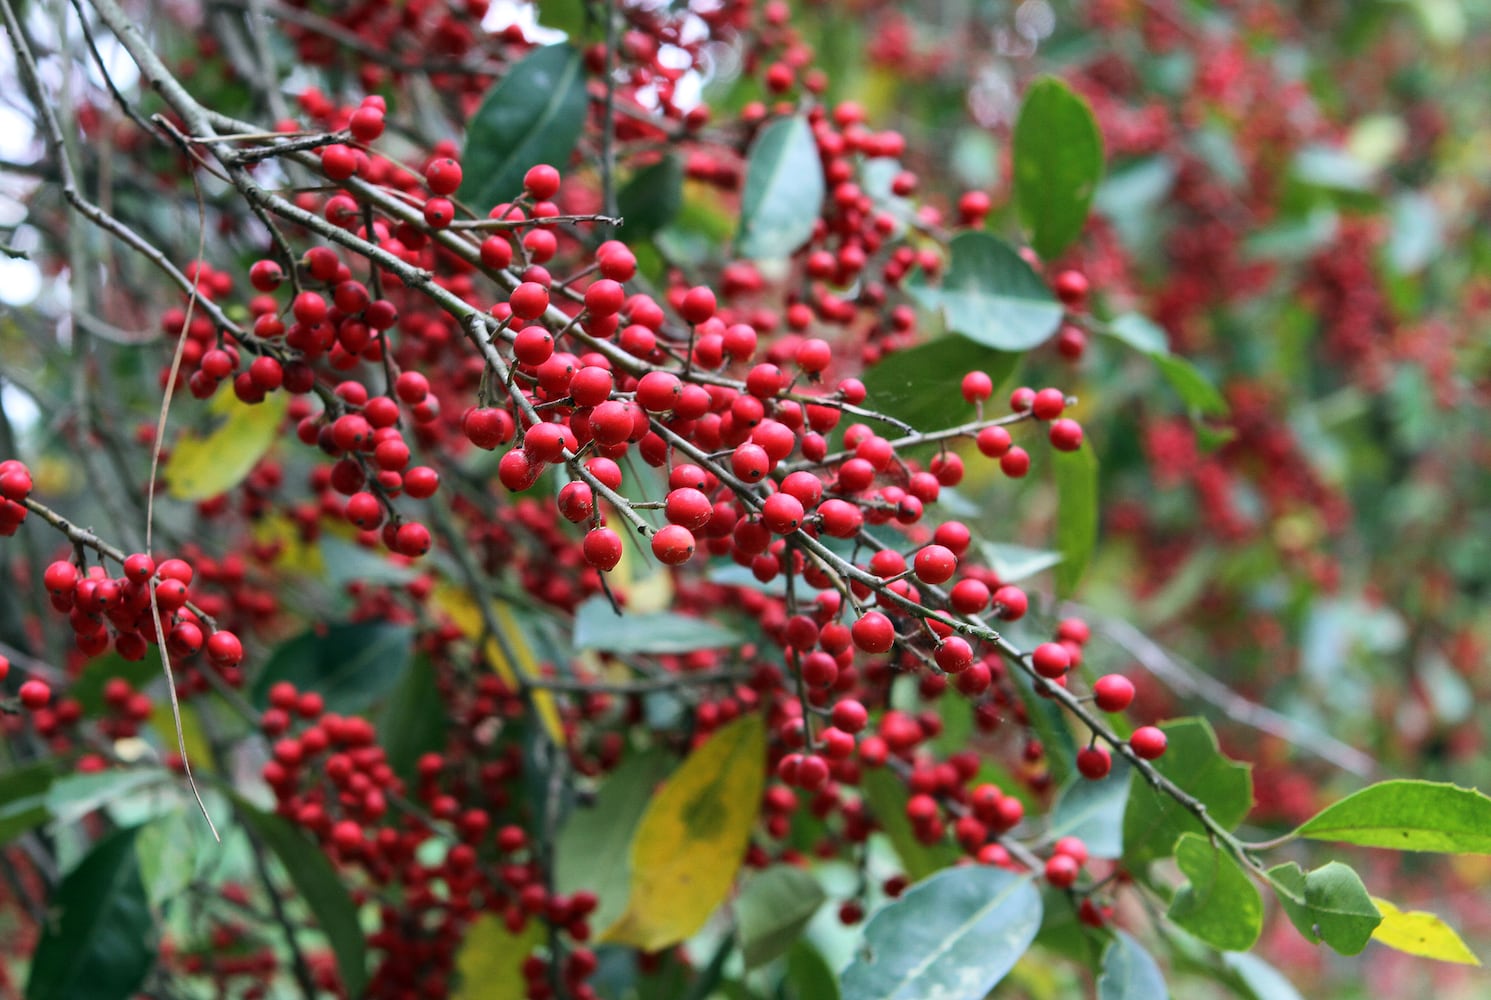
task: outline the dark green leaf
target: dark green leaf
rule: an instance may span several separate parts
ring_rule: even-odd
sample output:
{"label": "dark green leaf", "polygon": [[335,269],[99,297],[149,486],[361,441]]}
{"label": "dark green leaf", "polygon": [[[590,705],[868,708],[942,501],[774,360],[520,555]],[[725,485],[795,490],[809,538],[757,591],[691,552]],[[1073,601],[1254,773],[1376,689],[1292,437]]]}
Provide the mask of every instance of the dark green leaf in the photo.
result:
{"label": "dark green leaf", "polygon": [[1008,244],[986,233],[974,231],[957,234],[950,242],[951,258],[939,286],[928,285],[920,274],[907,283],[907,292],[926,310],[942,309],[948,327],[988,347],[1006,351],[1025,351],[1040,345],[1057,332],[1064,313],[1044,281]]}
{"label": "dark green leaf", "polygon": [[1176,850],[1177,865],[1190,882],[1179,889],[1172,900],[1167,916],[1175,923],[1218,949],[1232,951],[1244,951],[1252,947],[1261,933],[1263,913],[1261,896],[1246,872],[1230,854],[1214,846],[1204,836],[1188,833],[1180,838]]}
{"label": "dark green leaf", "polygon": [[1391,849],[1466,854],[1491,854],[1491,798],[1476,790],[1443,783],[1412,780],[1393,780],[1372,785],[1330,806],[1302,825],[1296,832],[1301,837]]}
{"label": "dark green leaf", "polygon": [[25,996],[29,1000],[124,1000],[133,997],[152,966],[156,952],[156,933],[140,872],[135,847],[136,828],[126,828],[99,842],[62,881],[48,901],[50,918],[33,955]]}
{"label": "dark green leaf", "polygon": [[1024,670],[1013,670],[1008,673],[1021,697],[1030,722],[1044,748],[1047,765],[1053,782],[1059,784],[1069,780],[1074,771],[1074,762],[1078,749],[1065,712],[1050,699],[1037,694],[1031,677]]}
{"label": "dark green leaf", "polygon": [[1122,342],[1141,353],[1152,355],[1169,355],[1168,337],[1164,329],[1147,317],[1137,313],[1126,313],[1115,318],[1102,328],[1102,332]]}
{"label": "dark green leaf", "polygon": [[1162,972],[1152,956],[1134,939],[1124,931],[1117,931],[1113,940],[1104,952],[1101,975],[1098,981],[1098,1000],[1161,1000],[1168,997],[1168,990]]}
{"label": "dark green leaf", "polygon": [[435,670],[428,657],[418,656],[411,662],[403,677],[383,708],[378,728],[390,767],[409,784],[413,783],[418,760],[424,753],[442,751],[446,745],[447,727],[445,708],[436,683]]}
{"label": "dark green leaf", "polygon": [[629,856],[633,834],[658,783],[668,776],[671,761],[660,750],[631,754],[606,778],[591,806],[577,806],[565,819],[555,849],[555,878],[557,891],[567,894],[583,888],[596,894],[599,904],[590,921],[594,927],[609,927],[626,909],[630,884]]}
{"label": "dark green leaf", "polygon": [[896,352],[866,372],[864,380],[867,390],[866,405],[877,411],[897,418],[923,432],[951,427],[974,419],[974,408],[961,396],[961,381],[969,371],[981,370],[989,375],[996,389],[1012,375],[1021,355],[987,347],[961,335],[949,334],[929,340],[912,348]]}
{"label": "dark green leaf", "polygon": [[50,758],[19,767],[0,775],[0,847],[22,833],[45,822],[51,816],[46,804],[46,794],[56,775],[56,762]]}
{"label": "dark green leaf", "polygon": [[[1212,726],[1203,719],[1190,718],[1172,721],[1161,726],[1168,739],[1167,752],[1152,765],[1185,791],[1202,801],[1213,818],[1229,829],[1240,823],[1252,807],[1252,783],[1249,765],[1232,761],[1220,753]],[[1135,870],[1155,859],[1168,856],[1180,835],[1185,832],[1204,833],[1201,822],[1169,796],[1157,791],[1135,771],[1124,821],[1124,841],[1126,857]]]}
{"label": "dark green leaf", "polygon": [[534,50],[508,71],[484,99],[470,121],[461,160],[464,179],[458,194],[460,200],[482,215],[498,203],[514,199],[521,193],[523,176],[534,164],[547,163],[564,170],[583,130],[588,107],[584,68],[580,50],[563,42]]}
{"label": "dark green leaf", "polygon": [[746,968],[751,969],[771,961],[783,954],[791,947],[826,898],[822,885],[811,873],[801,868],[786,864],[774,866],[752,877],[743,888],[733,904],[737,936]]}
{"label": "dark green leaf", "polygon": [[1027,92],[1014,129],[1014,191],[1020,217],[1031,238],[1031,246],[1046,260],[1054,259],[1080,235],[1104,168],[1102,140],[1090,106],[1063,82],[1050,76],[1036,80]]}
{"label": "dark green leaf", "polygon": [[261,709],[267,706],[269,689],[277,682],[288,681],[301,691],[315,691],[323,695],[327,710],[344,714],[359,713],[382,699],[399,684],[412,658],[413,630],[408,626],[369,622],[359,623],[340,623],[307,631],[276,648],[253,687],[253,703]]}
{"label": "dark green leaf", "polygon": [[1299,931],[1311,942],[1323,941],[1342,955],[1356,955],[1364,949],[1382,918],[1369,893],[1354,870],[1342,863],[1333,861],[1306,874],[1294,861],[1269,869],[1268,877],[1284,910]]}
{"label": "dark green leaf", "polygon": [[803,115],[793,115],[774,120],[761,129],[751,146],[748,158],[736,252],[741,257],[751,259],[780,259],[789,257],[810,238],[821,210],[825,189],[821,157],[812,131]]}
{"label": "dark green leaf", "polygon": [[576,650],[590,649],[618,654],[642,653],[667,654],[734,646],[742,640],[738,633],[708,620],[667,612],[639,614],[625,613],[618,616],[603,596],[585,601],[577,610],[572,644]]}
{"label": "dark green leaf", "polygon": [[1082,839],[1092,857],[1109,859],[1121,857],[1123,853],[1123,819],[1130,791],[1130,767],[1122,757],[1115,756],[1110,774],[1097,782],[1076,775],[1063,789],[1052,811],[1049,835],[1053,838],[1072,836]]}
{"label": "dark green leaf", "polygon": [[346,993],[350,996],[361,996],[367,981],[365,940],[356,908],[343,881],[320,848],[282,818],[260,810],[243,800],[235,798],[235,811],[254,837],[276,856],[330,943]]}
{"label": "dark green leaf", "polygon": [[677,155],[665,154],[660,160],[637,171],[618,193],[617,199],[618,211],[622,218],[626,237],[630,240],[647,237],[668,225],[678,213],[683,201],[683,169]]}
{"label": "dark green leaf", "polygon": [[883,770],[865,770],[860,781],[861,791],[875,818],[895,849],[908,876],[914,881],[918,881],[944,868],[953,862],[956,856],[949,844],[926,845],[917,838],[906,814],[906,808],[909,798],[905,786],[893,773]]}
{"label": "dark green leaf", "polygon": [[1170,355],[1154,355],[1153,359],[1163,375],[1188,408],[1207,416],[1221,417],[1227,415],[1228,407],[1225,399],[1211,381],[1189,362],[1181,357]]}
{"label": "dark green leaf", "polygon": [[1060,596],[1068,596],[1077,588],[1097,540],[1098,528],[1098,465],[1093,445],[1089,439],[1076,452],[1053,451],[1052,459],[1058,495],[1058,506],[1055,542],[1062,558],[1055,571],[1057,591]]}
{"label": "dark green leaf", "polygon": [[787,956],[783,1000],[839,1000],[840,995],[837,977],[820,952],[808,940],[800,939],[792,945]]}
{"label": "dark green leaf", "polygon": [[941,871],[907,890],[901,897],[877,911],[865,927],[863,946],[840,978],[844,1000],[982,1000],[1026,952],[1041,927],[1042,900],[1030,879],[998,868],[977,866]]}

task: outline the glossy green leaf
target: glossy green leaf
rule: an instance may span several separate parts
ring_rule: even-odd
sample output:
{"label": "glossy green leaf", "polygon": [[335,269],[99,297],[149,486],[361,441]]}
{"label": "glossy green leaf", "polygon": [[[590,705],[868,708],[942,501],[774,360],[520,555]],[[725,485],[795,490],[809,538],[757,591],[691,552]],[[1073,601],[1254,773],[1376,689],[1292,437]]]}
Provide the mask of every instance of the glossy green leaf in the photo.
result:
{"label": "glossy green leaf", "polygon": [[117,799],[145,795],[150,789],[166,789],[171,779],[170,772],[158,767],[143,767],[127,770],[110,770],[92,773],[73,773],[55,779],[45,793],[46,808],[56,822],[61,825],[77,823],[84,817]]}
{"label": "glossy green leaf", "polygon": [[179,500],[198,501],[216,497],[241,483],[280,437],[280,428],[288,407],[288,393],[269,394],[261,403],[251,405],[240,402],[232,392],[222,391],[217,394],[209,405],[209,410],[223,419],[207,434],[184,433],[175,440],[161,470],[169,495]]}
{"label": "glossy green leaf", "polygon": [[17,767],[0,775],[0,846],[4,845],[22,833],[44,823],[51,815],[46,804],[47,791],[58,773],[55,760],[47,759]]}
{"label": "glossy green leaf", "polygon": [[[1245,818],[1252,805],[1252,784],[1250,766],[1230,760],[1220,752],[1213,729],[1205,719],[1191,718],[1167,722],[1160,727],[1168,737],[1168,752],[1152,764],[1158,771],[1205,804],[1211,816],[1227,829],[1233,828]],[[1139,869],[1148,862],[1168,855],[1183,832],[1204,833],[1201,822],[1169,796],[1157,791],[1136,770],[1124,819],[1125,854],[1132,868]]]}
{"label": "glossy green leaf", "polygon": [[783,1000],[840,1000],[838,979],[822,954],[808,940],[800,939],[792,945],[787,955],[783,986]]}
{"label": "glossy green leaf", "polygon": [[1261,933],[1263,914],[1261,895],[1249,876],[1231,855],[1197,834],[1187,833],[1180,838],[1175,853],[1177,865],[1189,881],[1175,893],[1167,914],[1172,921],[1204,941],[1221,950],[1244,951],[1252,947]]}
{"label": "glossy green leaf", "polygon": [[771,961],[788,951],[827,897],[817,878],[810,872],[792,865],[781,864],[772,867],[750,878],[733,903],[737,936],[746,968],[754,968]]}
{"label": "glossy green leaf", "polygon": [[988,233],[973,231],[956,234],[950,242],[951,257],[939,285],[929,285],[920,273],[907,282],[907,292],[925,309],[942,311],[948,328],[990,348],[1006,351],[1025,351],[1042,344],[1057,332],[1064,314],[1063,307],[1056,301],[1043,279],[1007,244]]}
{"label": "glossy green leaf", "polygon": [[312,629],[278,646],[253,685],[252,702],[261,709],[267,706],[269,689],[282,680],[294,684],[298,690],[320,692],[329,711],[345,714],[359,713],[380,701],[399,685],[413,656],[413,630],[407,626],[376,622],[338,623]]}
{"label": "glossy green leaf", "polygon": [[576,650],[594,650],[619,654],[647,653],[669,654],[735,646],[742,641],[738,633],[712,621],[669,612],[637,614],[625,612],[618,616],[603,596],[589,599],[577,609],[572,643]]}
{"label": "glossy green leaf", "polygon": [[1030,548],[1016,544],[985,542],[980,544],[980,550],[1000,580],[1005,583],[1017,583],[1060,564],[1063,558],[1060,552]]}
{"label": "glossy green leaf", "polygon": [[365,939],[359,921],[357,909],[343,881],[319,847],[281,817],[262,811],[240,799],[235,799],[235,812],[242,822],[279,861],[331,946],[346,994],[360,997],[367,983]]}
{"label": "glossy green leaf", "polygon": [[1106,777],[1096,782],[1076,775],[1062,790],[1052,811],[1049,834],[1051,838],[1074,836],[1082,839],[1092,857],[1110,859],[1121,857],[1123,853],[1123,820],[1130,791],[1130,767],[1122,757],[1115,756],[1112,769]]}
{"label": "glossy green leaf", "polygon": [[682,205],[684,176],[682,164],[677,156],[669,153],[654,163],[639,169],[617,194],[618,212],[622,218],[625,236],[629,240],[644,238],[667,226],[677,215]]}
{"label": "glossy green leaf", "polygon": [[736,253],[746,259],[787,259],[809,239],[820,214],[825,191],[822,160],[812,131],[803,115],[793,115],[776,119],[763,127],[752,143],[748,156]]}
{"label": "glossy green leaf", "polygon": [[1116,317],[1102,328],[1101,332],[1144,354],[1155,355],[1166,355],[1170,353],[1167,334],[1164,329],[1144,315],[1136,313],[1126,313]]}
{"label": "glossy green leaf", "polygon": [[863,945],[840,978],[843,1000],[982,1000],[1028,950],[1040,927],[1042,911],[1041,897],[1029,878],[993,867],[974,866],[940,872],[910,887],[897,899],[874,913],[865,928]]}
{"label": "glossy green leaf", "polygon": [[1019,216],[1030,236],[1032,247],[1046,260],[1054,259],[1080,235],[1103,172],[1103,148],[1101,135],[1089,104],[1060,80],[1049,76],[1036,80],[1028,89],[1015,125],[1013,137],[1014,190]]}
{"label": "glossy green leaf", "polygon": [[590,921],[597,928],[609,927],[625,911],[630,883],[628,853],[634,832],[658,783],[667,777],[670,766],[669,758],[658,750],[630,754],[603,782],[591,805],[577,805],[563,821],[555,851],[555,890],[568,895],[582,888],[595,894],[599,904]]}
{"label": "glossy green leaf", "polygon": [[981,370],[989,375],[996,389],[1010,378],[1021,359],[1017,353],[990,348],[958,334],[947,334],[897,352],[865,373],[863,380],[867,390],[866,405],[878,412],[898,418],[920,431],[938,430],[973,421],[976,411],[961,396],[961,381],[969,371]]}
{"label": "glossy green leaf", "polygon": [[412,660],[381,711],[377,728],[390,765],[396,774],[412,785],[419,759],[424,753],[441,751],[445,748],[448,736],[445,706],[436,683],[435,670],[428,657],[421,655]]}
{"label": "glossy green leaf", "polygon": [[1255,1000],[1303,1000],[1302,996],[1289,980],[1276,968],[1255,955],[1247,953],[1223,953],[1222,960],[1224,967],[1239,979],[1241,987]]}
{"label": "glossy green leaf", "polygon": [[1293,861],[1269,869],[1268,878],[1284,910],[1299,931],[1311,942],[1323,941],[1342,955],[1355,955],[1362,951],[1382,921],[1382,917],[1356,872],[1345,864],[1334,861],[1306,873]]}
{"label": "glossy green leaf", "polygon": [[463,181],[457,198],[482,215],[500,202],[512,200],[521,193],[524,174],[535,164],[546,163],[564,171],[583,129],[589,105],[581,52],[570,44],[562,43],[533,50],[511,69],[484,98],[469,123],[462,157]]}
{"label": "glossy green leaf", "polygon": [[26,1000],[127,1000],[136,993],[156,958],[156,932],[140,871],[135,846],[136,828],[125,828],[98,842],[81,862],[66,875],[48,900],[49,919],[33,954],[25,992]]}
{"label": "glossy green leaf", "polygon": [[940,843],[933,845],[924,844],[917,837],[906,814],[906,808],[909,797],[904,783],[886,769],[869,769],[861,776],[860,789],[877,822],[895,849],[911,881],[919,881],[952,863],[956,856],[950,845]]}
{"label": "glossy green leaf", "polygon": [[1468,854],[1491,854],[1491,798],[1478,791],[1449,784],[1414,780],[1391,780],[1372,785],[1332,805],[1299,827],[1296,834],[1307,838],[1402,850]]}
{"label": "glossy green leaf", "polygon": [[1058,506],[1055,536],[1056,547],[1062,558],[1054,570],[1058,595],[1070,596],[1080,582],[1097,541],[1099,524],[1098,493],[1099,484],[1098,465],[1094,448],[1089,439],[1076,451],[1052,451],[1052,459],[1058,495]]}
{"label": "glossy green leaf", "polygon": [[1169,995],[1162,971],[1151,955],[1131,936],[1121,930],[1116,932],[1113,940],[1104,951],[1101,974],[1098,981],[1098,1000],[1162,1000]]}
{"label": "glossy green leaf", "polygon": [[[136,847],[141,877],[152,906],[159,907],[183,893],[197,876],[199,849],[209,843],[216,847],[199,813],[178,807],[156,817],[138,828]],[[214,849],[213,861],[219,857]]]}
{"label": "glossy green leaf", "polygon": [[1193,365],[1183,358],[1173,355],[1154,355],[1153,359],[1162,374],[1175,392],[1190,409],[1207,416],[1225,416],[1229,410],[1225,399],[1215,385]]}

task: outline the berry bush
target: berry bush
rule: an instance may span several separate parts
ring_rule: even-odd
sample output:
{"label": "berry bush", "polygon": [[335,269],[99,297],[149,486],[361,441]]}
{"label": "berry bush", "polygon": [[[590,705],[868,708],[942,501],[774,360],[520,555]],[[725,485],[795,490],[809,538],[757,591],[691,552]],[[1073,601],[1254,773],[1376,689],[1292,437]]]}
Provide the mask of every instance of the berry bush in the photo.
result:
{"label": "berry bush", "polygon": [[1491,21],[1467,3],[1290,4],[1269,0],[974,3],[586,0],[2,1],[9,131],[0,181],[0,951],[0,999],[461,997],[470,1000],[883,1000],[1037,998],[1484,996],[1476,955],[1491,938],[1491,799],[1485,795],[1491,452],[1484,118],[1477,115]]}

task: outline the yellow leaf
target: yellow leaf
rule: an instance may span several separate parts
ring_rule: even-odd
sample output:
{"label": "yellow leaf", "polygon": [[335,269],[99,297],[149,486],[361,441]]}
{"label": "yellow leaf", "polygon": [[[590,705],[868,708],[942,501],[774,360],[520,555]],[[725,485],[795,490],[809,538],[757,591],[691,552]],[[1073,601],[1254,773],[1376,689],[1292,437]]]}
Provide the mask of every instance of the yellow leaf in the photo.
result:
{"label": "yellow leaf", "polygon": [[303,541],[299,527],[286,515],[279,513],[270,513],[253,524],[252,532],[255,542],[260,544],[277,545],[279,550],[272,563],[274,568],[318,578],[324,576],[325,566],[319,545]]}
{"label": "yellow leaf", "polygon": [[[190,705],[182,704],[180,708],[180,719],[188,761],[194,771],[206,771],[212,768],[213,760],[210,747],[195,711]],[[165,753],[179,752],[175,724],[170,703],[167,699],[155,705],[151,713],[150,722],[160,736]]]}
{"label": "yellow leaf", "polygon": [[527,996],[526,981],[521,971],[524,960],[543,939],[545,929],[537,919],[531,919],[518,935],[511,934],[501,918],[489,914],[481,917],[470,928],[456,958],[456,967],[460,977],[460,985],[452,995],[453,1000],[523,1000]]}
{"label": "yellow leaf", "polygon": [[179,500],[197,501],[215,497],[238,485],[252,470],[278,438],[288,403],[288,393],[275,393],[267,396],[263,403],[251,406],[240,402],[230,390],[217,393],[209,406],[210,413],[227,418],[205,437],[188,431],[179,436],[163,469],[169,494]]}
{"label": "yellow leaf", "polygon": [[1401,911],[1388,901],[1373,896],[1373,900],[1383,919],[1371,935],[1373,939],[1391,948],[1410,954],[1444,962],[1477,966],[1481,964],[1455,931],[1440,918],[1432,913],[1424,911]]}
{"label": "yellow leaf", "polygon": [[765,782],[765,730],[761,717],[750,714],[719,730],[691,755],[654,795],[632,837],[630,892],[626,910],[617,922],[600,935],[600,940],[631,945],[652,952],[694,936],[728,896],[747,848]]}
{"label": "yellow leaf", "polygon": [[[500,602],[493,602],[493,615],[507,645],[514,653],[517,663],[510,662],[497,638],[489,637],[483,647],[484,657],[495,672],[514,689],[522,687],[522,680],[540,675],[539,666],[523,632],[508,606]],[[484,635],[486,631],[481,610],[466,590],[447,584],[441,584],[435,588],[431,598],[433,606],[444,612],[467,638],[474,640]],[[551,691],[534,688],[530,692],[533,707],[550,738],[557,745],[564,744],[563,729],[554,695]]]}

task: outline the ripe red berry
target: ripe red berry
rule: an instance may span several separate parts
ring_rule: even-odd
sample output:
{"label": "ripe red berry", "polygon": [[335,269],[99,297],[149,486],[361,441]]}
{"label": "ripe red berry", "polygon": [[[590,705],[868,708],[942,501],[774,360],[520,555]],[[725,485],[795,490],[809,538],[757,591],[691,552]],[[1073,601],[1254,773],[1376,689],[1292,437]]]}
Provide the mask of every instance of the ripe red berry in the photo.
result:
{"label": "ripe red berry", "polygon": [[1131,735],[1129,742],[1136,755],[1146,760],[1153,760],[1159,758],[1165,753],[1168,743],[1166,735],[1160,728],[1152,726],[1138,727]]}
{"label": "ripe red berry", "polygon": [[44,708],[51,701],[51,690],[48,684],[38,679],[33,678],[22,683],[18,691],[19,700],[24,707],[34,711]]}
{"label": "ripe red berry", "polygon": [[1077,421],[1065,418],[1061,418],[1052,422],[1048,430],[1048,434],[1051,445],[1059,451],[1069,452],[1078,450],[1081,446],[1084,438],[1083,429]]}
{"label": "ripe red berry", "polygon": [[1089,284],[1085,275],[1075,270],[1067,270],[1059,273],[1056,277],[1054,287],[1058,298],[1069,308],[1076,309],[1084,306],[1089,290]]}
{"label": "ripe red berry", "polygon": [[1132,682],[1121,674],[1109,674],[1101,677],[1093,684],[1093,691],[1096,705],[1105,712],[1122,712],[1132,703],[1135,692]]}
{"label": "ripe red berry", "polygon": [[636,403],[649,412],[661,413],[673,410],[681,398],[682,382],[678,377],[668,372],[660,371],[652,371],[644,375],[638,382],[635,397]]}
{"label": "ripe red berry", "polygon": [[1009,449],[999,460],[1001,471],[1011,478],[1022,478],[1028,473],[1030,464],[1029,454],[1022,448],[1015,446]]}
{"label": "ripe red berry", "polygon": [[915,574],[922,582],[934,585],[942,584],[952,577],[957,568],[958,560],[952,550],[940,544],[934,544],[923,547],[916,553],[913,563]]}
{"label": "ripe red berry", "polygon": [[1047,881],[1054,887],[1060,889],[1067,889],[1074,885],[1080,872],[1081,866],[1074,858],[1065,854],[1053,854],[1044,865],[1044,874]]}
{"label": "ripe red berry", "polygon": [[544,314],[549,304],[550,298],[548,289],[536,282],[526,281],[517,286],[510,295],[509,302],[514,315],[523,320],[533,320]]}
{"label": "ripe red berry", "polygon": [[434,160],[426,167],[425,174],[426,181],[431,191],[437,195],[447,196],[455,193],[461,185],[463,176],[461,165],[455,160],[449,157],[442,157]]}
{"label": "ripe red berry", "polygon": [[512,439],[515,433],[515,424],[511,416],[504,410],[492,408],[472,408],[463,416],[462,429],[468,439],[476,446],[491,451]]}
{"label": "ripe red berry", "polygon": [[530,168],[524,175],[524,189],[537,201],[546,201],[555,197],[561,186],[561,175],[555,167],[547,164],[539,164]]}
{"label": "ripe red berry", "polygon": [[715,294],[711,289],[705,286],[697,286],[689,290],[683,297],[679,307],[679,312],[684,321],[692,325],[699,325],[714,316],[717,306]]}
{"label": "ripe red berry", "polygon": [[1010,449],[1012,445],[1012,439],[1008,430],[1001,426],[992,426],[981,429],[976,438],[976,444],[981,454],[987,457],[997,459],[1003,457]]}
{"label": "ripe red berry", "polygon": [[1022,589],[1012,585],[1005,585],[998,588],[991,597],[997,616],[1004,620],[1011,621],[1018,620],[1023,617],[1028,608],[1028,597]]}
{"label": "ripe red berry", "polygon": [[50,564],[44,572],[43,581],[45,586],[49,593],[58,596],[72,593],[76,586],[79,578],[77,567],[71,562],[64,560],[60,560]]}
{"label": "ripe red berry", "polygon": [[587,562],[592,566],[602,571],[610,571],[619,563],[623,550],[622,540],[615,531],[604,527],[593,529],[586,534],[582,544],[582,549]]}
{"label": "ripe red berry", "polygon": [[1030,410],[1033,416],[1040,420],[1051,420],[1059,416],[1065,407],[1065,395],[1061,390],[1054,388],[1045,388],[1036,393],[1031,403]]}
{"label": "ripe red berry", "polygon": [[1031,663],[1037,673],[1049,679],[1054,679],[1065,675],[1071,666],[1071,657],[1066,648],[1058,643],[1047,642],[1037,646],[1031,654]]}
{"label": "ripe red berry", "polygon": [[1106,776],[1111,770],[1111,755],[1106,747],[1090,746],[1078,752],[1075,763],[1078,770],[1084,777],[1090,780],[1099,780]]}
{"label": "ripe red berry", "polygon": [[803,505],[797,498],[784,492],[778,492],[767,498],[762,507],[762,521],[773,534],[786,535],[796,530],[801,525],[804,515]]}
{"label": "ripe red berry", "polygon": [[384,113],[382,109],[372,105],[364,104],[352,113],[349,119],[348,127],[354,139],[362,143],[371,143],[381,136],[385,128]]}
{"label": "ripe red berry", "polygon": [[986,372],[974,370],[967,373],[963,378],[961,384],[961,391],[964,399],[970,404],[988,399],[992,394],[994,388],[992,380]]}
{"label": "ripe red berry", "polygon": [[836,703],[831,710],[830,717],[834,726],[848,733],[857,733],[863,730],[868,722],[868,713],[863,704],[855,699],[845,699]]}
{"label": "ripe red berry", "polygon": [[874,654],[883,653],[891,649],[895,637],[894,628],[889,618],[878,611],[868,611],[851,625],[851,634],[855,646],[866,652]]}
{"label": "ripe red berry", "polygon": [[663,563],[669,565],[679,565],[691,558],[695,550],[695,538],[689,530],[681,525],[669,524],[660,529],[651,539],[651,548],[654,555]]}

